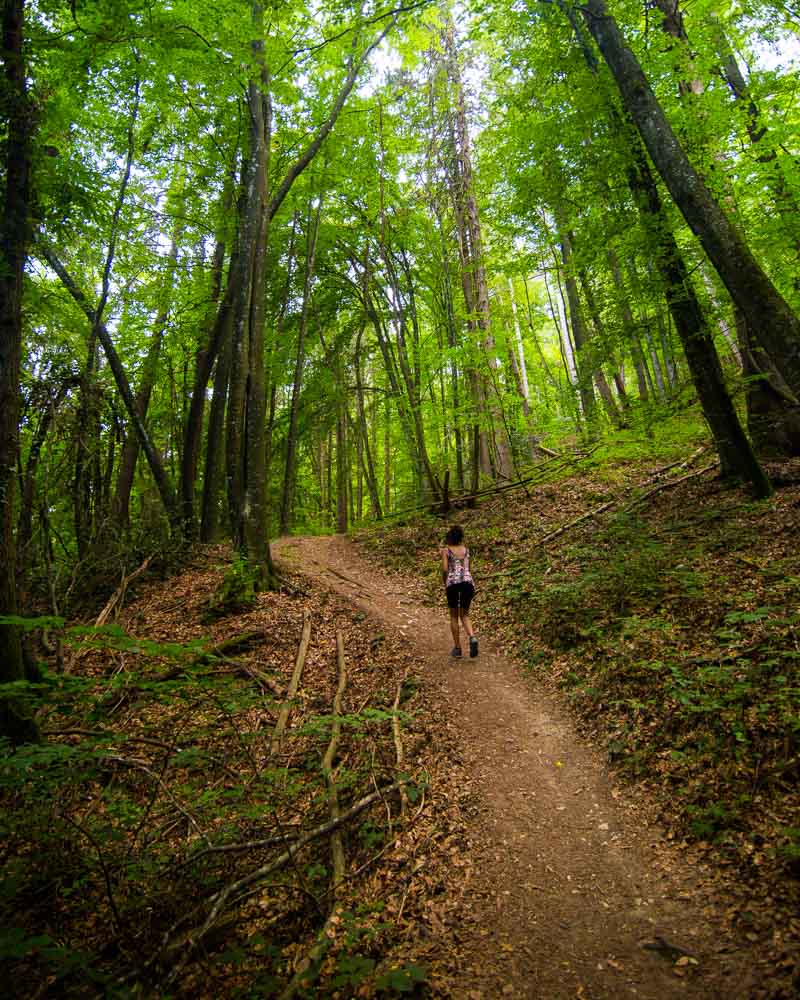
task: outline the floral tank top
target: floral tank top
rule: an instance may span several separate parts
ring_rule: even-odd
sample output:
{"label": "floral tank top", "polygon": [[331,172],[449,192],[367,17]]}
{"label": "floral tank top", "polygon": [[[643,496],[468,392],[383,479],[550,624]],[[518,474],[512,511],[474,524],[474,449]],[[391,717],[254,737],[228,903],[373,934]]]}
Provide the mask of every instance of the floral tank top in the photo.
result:
{"label": "floral tank top", "polygon": [[446,587],[453,585],[467,582],[474,583],[469,566],[469,551],[466,547],[464,557],[459,558],[448,548],[448,569]]}

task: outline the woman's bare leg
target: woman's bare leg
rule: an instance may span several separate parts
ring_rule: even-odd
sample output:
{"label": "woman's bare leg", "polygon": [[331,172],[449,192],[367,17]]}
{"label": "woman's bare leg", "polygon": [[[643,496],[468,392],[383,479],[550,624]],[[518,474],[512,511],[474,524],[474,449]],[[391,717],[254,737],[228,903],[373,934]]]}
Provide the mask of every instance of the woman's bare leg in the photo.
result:
{"label": "woman's bare leg", "polygon": [[460,647],[460,642],[459,617],[459,612],[457,608],[449,608],[450,618],[450,624],[454,647]]}
{"label": "woman's bare leg", "polygon": [[467,633],[468,637],[473,638],[474,633],[468,613],[465,609],[460,609],[460,617],[461,623]]}

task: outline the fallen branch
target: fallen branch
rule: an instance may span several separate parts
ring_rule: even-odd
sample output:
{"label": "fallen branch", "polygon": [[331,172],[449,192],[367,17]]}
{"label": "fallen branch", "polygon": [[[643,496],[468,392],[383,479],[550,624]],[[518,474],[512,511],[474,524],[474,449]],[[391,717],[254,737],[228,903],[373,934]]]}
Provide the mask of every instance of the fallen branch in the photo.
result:
{"label": "fallen branch", "polygon": [[[614,497],[609,501],[560,526],[538,540],[537,545],[543,545],[559,537],[572,528],[606,511],[621,501],[621,497]],[[719,463],[718,459],[712,463],[702,468],[677,479],[671,479],[658,484],[634,500],[627,506],[620,509],[619,513],[627,513],[644,500],[658,492],[700,475],[716,467]],[[679,470],[687,467],[695,461],[698,456],[709,449],[705,446],[694,452],[691,456],[678,466]],[[649,476],[639,487],[652,481],[653,476]],[[629,493],[638,487],[630,487],[625,491]],[[665,469],[674,468],[674,465],[665,467]]]}
{"label": "fallen branch", "polygon": [[213,854],[242,853],[281,845],[292,841],[293,837],[289,833],[258,840],[218,845],[211,845],[193,853],[179,862],[170,866],[170,870],[178,870],[196,862],[205,857]]}
{"label": "fallen branch", "polygon": [[224,640],[208,648],[197,657],[194,663],[201,663],[213,658],[225,658],[231,653],[239,650],[257,641],[265,638],[265,632],[261,630],[254,630]]}
{"label": "fallen branch", "polygon": [[[340,811],[337,786],[333,774],[333,765],[337,754],[341,728],[341,713],[342,701],[347,680],[344,642],[342,632],[337,630],[336,636],[337,644],[338,683],[333,705],[333,716],[330,741],[322,762],[322,771],[326,781],[331,821],[339,819]],[[343,844],[340,831],[337,827],[331,834],[331,849],[333,870],[332,883],[334,894],[344,877],[345,862]]]}
{"label": "fallen branch", "polygon": [[656,493],[701,475],[715,468],[721,464],[717,458],[715,461],[704,467],[679,478],[659,484],[637,498],[627,506],[622,509],[621,513],[627,513],[643,501]]}
{"label": "fallen branch", "polygon": [[280,710],[273,734],[270,746],[270,753],[276,753],[282,749],[285,730],[291,710],[292,702],[296,695],[304,666],[311,630],[311,621],[310,612],[305,610],[303,628],[293,673],[285,698]]}
{"label": "fallen branch", "polygon": [[[398,685],[393,705],[392,727],[395,749],[397,770],[399,774],[402,770],[404,758],[404,753],[399,716],[399,708],[402,689],[406,679],[405,675]],[[404,786],[400,787],[400,814],[404,819],[407,809],[407,794]]]}
{"label": "fallen branch", "polygon": [[[405,782],[396,781],[362,798],[341,814],[337,820],[329,820],[300,837],[283,852],[271,861],[212,894],[207,900],[182,917],[164,933],[159,951],[144,965],[142,971],[146,971],[157,964],[161,964],[176,952],[182,952],[180,960],[172,969],[165,985],[175,980],[196,948],[224,911],[229,900],[250,886],[264,879],[287,864],[307,845],[340,827],[377,801],[400,787]],[[179,928],[196,915],[203,905],[210,907],[207,916],[201,925],[186,933],[176,940],[171,940]]]}
{"label": "fallen branch", "polygon": [[656,479],[665,473],[672,470],[680,471],[691,466],[698,457],[708,451],[712,445],[707,444],[700,447],[686,459],[682,461],[678,460],[667,465],[659,468],[649,475],[645,481],[639,485],[643,485]]}
{"label": "fallen branch", "polygon": [[121,733],[108,730],[95,730],[76,728],[69,729],[41,729],[41,734],[45,736],[54,736],[58,737],[75,735],[79,736],[96,737],[103,739],[107,738],[114,741],[140,743],[157,747],[171,752],[175,752],[176,746],[158,740]]}
{"label": "fallen branch", "polygon": [[539,540],[537,544],[542,545],[560,536],[570,529],[587,520],[594,517],[608,509],[618,502],[618,498],[615,498],[596,508],[561,526]]}
{"label": "fallen branch", "polygon": [[145,558],[139,567],[124,577],[95,621],[95,628],[104,625],[113,612],[117,604],[121,604],[124,598],[128,585],[137,577],[147,569],[153,557],[152,554]]}
{"label": "fallen branch", "polygon": [[240,670],[246,673],[270,690],[276,697],[281,698],[284,696],[284,689],[274,680],[257,668],[246,664],[237,662],[236,665]]}

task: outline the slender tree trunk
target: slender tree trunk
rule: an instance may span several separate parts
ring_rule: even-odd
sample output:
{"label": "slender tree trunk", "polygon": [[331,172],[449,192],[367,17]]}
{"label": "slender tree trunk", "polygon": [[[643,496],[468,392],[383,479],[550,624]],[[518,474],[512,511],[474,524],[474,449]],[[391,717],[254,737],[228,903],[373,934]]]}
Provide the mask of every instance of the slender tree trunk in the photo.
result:
{"label": "slender tree trunk", "polygon": [[[178,508],[174,489],[165,470],[159,453],[153,443],[139,414],[130,384],[109,332],[103,323],[95,323],[95,329],[113,374],[116,385],[125,407],[129,419],[139,439],[140,445],[145,455],[166,512],[174,528],[179,526]],[[49,248],[39,244],[39,252],[56,273],[72,297],[89,319],[94,321],[96,315],[85,296],[61,262]]]}
{"label": "slender tree trunk", "polygon": [[513,280],[509,276],[508,283],[515,339],[514,345],[508,348],[512,370],[518,382],[518,390],[521,397],[523,414],[528,435],[528,452],[531,459],[535,458],[537,452],[538,442],[535,434],[531,432],[530,390],[522,336],[514,290]]}
{"label": "slender tree trunk", "polygon": [[[221,204],[223,220],[220,224],[212,264],[209,306],[202,344],[197,350],[193,383],[188,411],[185,422],[180,481],[181,515],[186,536],[190,538],[195,537],[197,529],[195,514],[195,488],[202,442],[203,419],[205,408],[207,387],[215,364],[225,341],[225,336],[230,336],[230,322],[233,293],[229,275],[238,274],[236,254],[232,255],[227,286],[221,301],[220,297],[225,256],[227,219],[233,204],[234,178],[232,169],[226,181]],[[221,444],[218,439],[214,445],[216,454]],[[213,462],[215,474],[218,467],[215,455]]]}
{"label": "slender tree trunk", "polygon": [[281,535],[288,535],[292,496],[294,488],[299,411],[303,368],[305,360],[305,339],[315,261],[316,250],[322,206],[322,196],[317,201],[316,213],[312,212],[312,203],[309,202],[307,221],[306,263],[301,312],[299,320],[293,386],[290,400],[284,477],[280,510],[279,530]]}
{"label": "slender tree trunk", "polygon": [[[135,399],[138,412],[142,421],[146,419],[151,395],[156,382],[160,352],[171,303],[178,253],[178,238],[177,233],[172,242],[161,295],[162,303],[150,339],[147,356],[143,364]],[[129,434],[123,447],[112,512],[114,520],[118,525],[127,526],[129,521],[129,504],[140,447],[136,434]]]}
{"label": "slender tree trunk", "polygon": [[[200,537],[205,544],[217,541],[219,527],[219,505],[222,488],[222,472],[227,466],[225,447],[226,442],[225,429],[226,403],[227,398],[233,345],[232,340],[233,314],[231,308],[226,308],[220,330],[220,346],[214,371],[213,391],[209,414],[206,443],[206,455],[204,470]],[[193,418],[190,411],[189,422]]]}
{"label": "slender tree trunk", "polygon": [[383,470],[384,474],[383,478],[384,496],[384,511],[391,511],[391,488],[392,482],[391,475],[392,471],[391,458],[391,416],[389,395],[387,395],[385,400],[384,417],[384,463]]}
{"label": "slender tree trunk", "polygon": [[[460,73],[452,20],[448,17],[444,34],[448,75],[455,94],[456,111],[455,115],[456,135],[455,149],[457,164],[456,179],[458,191],[456,202],[459,226],[462,231],[462,269],[465,283],[469,283],[471,290],[467,304],[468,314],[475,314],[475,325],[480,334],[490,376],[488,391],[480,387],[476,378],[472,385],[479,390],[476,400],[485,409],[492,432],[498,475],[508,479],[513,473],[510,443],[502,410],[502,399],[497,381],[499,364],[491,328],[489,302],[479,210],[475,193],[471,157],[471,146],[467,124],[465,95]],[[488,441],[481,443],[482,465],[487,466]]]}
{"label": "slender tree trunk", "polygon": [[660,301],[655,304],[655,313],[656,321],[665,369],[670,390],[674,389],[677,382],[677,377],[675,360],[670,341],[668,328],[665,320],[661,302]]}
{"label": "slender tree trunk", "polygon": [[[593,379],[601,399],[609,421],[617,430],[625,426],[625,421],[617,405],[603,369],[595,346],[593,361],[594,368]],[[579,272],[580,283],[589,312],[595,333],[595,344],[605,345],[607,341],[605,334],[602,320],[592,288],[585,270],[581,268]]]}
{"label": "slender tree trunk", "polygon": [[557,213],[557,220],[559,228],[559,239],[564,272],[564,280],[569,310],[570,325],[575,343],[575,361],[579,391],[583,413],[590,428],[596,419],[596,404],[591,380],[586,369],[590,368],[584,349],[588,341],[578,290],[573,260],[571,235],[565,227],[566,221],[562,213]]}
{"label": "slender tree trunk", "polygon": [[[553,373],[549,363],[544,354],[533,320],[533,313],[527,281],[527,279],[523,278],[523,285],[525,293],[526,303],[526,319],[530,337],[533,342],[540,364],[549,384],[558,392],[559,387],[558,382]],[[546,274],[543,274],[549,303],[552,311],[552,300],[546,280]]]}
{"label": "slender tree trunk", "polygon": [[343,414],[344,401],[340,398],[336,426],[336,481],[337,493],[336,516],[336,529],[338,533],[346,533],[348,528],[348,484],[346,446],[346,420]]}
{"label": "slender tree trunk", "polygon": [[79,379],[69,377],[62,381],[44,406],[29,449],[23,477],[16,542],[16,550],[17,594],[24,606],[28,571],[32,561],[31,543],[33,538],[33,514],[37,473],[43,445],[59,407],[70,390],[80,383]]}
{"label": "slender tree trunk", "polygon": [[[23,279],[27,248],[30,165],[29,153],[32,118],[26,87],[26,75],[23,51],[24,25],[24,0],[5,0],[2,17],[2,47],[7,121],[5,139],[5,193],[0,231],[0,615],[15,616],[19,610],[17,605],[14,527],[15,472],[18,458],[19,383],[21,359]],[[0,622],[0,683],[12,683],[25,678],[25,668],[20,634],[17,627]],[[38,739],[36,723],[20,704],[9,698],[0,699],[0,733],[16,744]]]}
{"label": "slender tree trunk", "polygon": [[374,467],[372,449],[370,445],[366,415],[361,370],[361,344],[363,333],[363,325],[359,330],[356,340],[355,364],[357,416],[360,435],[366,482],[372,508],[373,516],[380,520],[382,513],[377,482]]}
{"label": "slender tree trunk", "polygon": [[98,390],[95,380],[95,373],[97,366],[97,340],[94,328],[90,332],[85,366],[79,384],[79,398],[75,426],[75,463],[72,487],[75,538],[79,558],[83,559],[87,554],[91,539],[91,488],[89,474],[93,450],[98,444],[98,418],[99,406],[97,398]]}

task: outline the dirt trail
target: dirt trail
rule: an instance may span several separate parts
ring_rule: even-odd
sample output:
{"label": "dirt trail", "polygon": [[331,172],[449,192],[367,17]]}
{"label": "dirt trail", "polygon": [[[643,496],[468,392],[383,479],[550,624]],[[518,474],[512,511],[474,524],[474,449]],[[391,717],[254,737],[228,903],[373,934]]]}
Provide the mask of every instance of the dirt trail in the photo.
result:
{"label": "dirt trail", "polygon": [[675,997],[743,999],[756,993],[746,976],[747,958],[737,942],[726,941],[714,924],[713,901],[705,899],[677,850],[663,841],[659,830],[623,801],[599,754],[578,736],[566,712],[553,697],[522,678],[516,666],[492,649],[491,637],[481,633],[478,659],[450,660],[446,614],[415,603],[402,583],[368,562],[346,538],[283,539],[274,546],[279,561],[318,577],[376,619],[396,626],[424,661],[443,715],[455,724],[476,799],[471,835],[476,873],[468,893],[472,919],[455,930],[459,953],[466,955],[460,989],[454,996],[475,1000],[506,996],[544,1000],[600,1000],[631,997],[665,1000]]}

